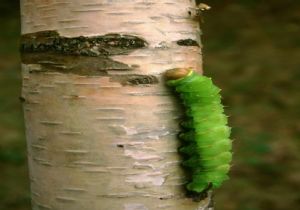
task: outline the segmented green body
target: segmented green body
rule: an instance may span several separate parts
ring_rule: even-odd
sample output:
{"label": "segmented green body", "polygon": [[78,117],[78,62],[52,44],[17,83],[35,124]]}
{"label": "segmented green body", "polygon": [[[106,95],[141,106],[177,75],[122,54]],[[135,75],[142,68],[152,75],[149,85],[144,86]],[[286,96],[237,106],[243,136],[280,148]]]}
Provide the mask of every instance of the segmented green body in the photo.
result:
{"label": "segmented green body", "polygon": [[183,166],[186,168],[190,175],[190,181],[186,186],[189,191],[200,193],[211,188],[209,187],[216,188],[220,186],[224,180],[228,179],[228,173],[232,156],[231,150],[232,144],[230,138],[230,127],[227,126],[227,118],[224,112],[223,106],[221,103],[220,89],[213,84],[211,79],[191,71],[188,75],[180,79],[170,80],[166,83],[175,89],[181,98],[186,109],[186,114],[187,120],[181,123],[184,131],[178,136],[182,141],[183,145],[179,150],[184,156]]}

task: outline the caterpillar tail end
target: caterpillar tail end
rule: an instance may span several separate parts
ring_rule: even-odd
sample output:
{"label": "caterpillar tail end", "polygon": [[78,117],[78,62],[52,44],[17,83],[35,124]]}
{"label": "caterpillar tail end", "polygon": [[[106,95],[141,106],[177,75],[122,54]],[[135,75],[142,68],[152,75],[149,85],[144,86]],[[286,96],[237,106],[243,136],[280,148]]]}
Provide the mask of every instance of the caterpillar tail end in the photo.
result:
{"label": "caterpillar tail end", "polygon": [[188,185],[187,188],[187,197],[194,199],[192,200],[198,202],[206,198],[212,193],[211,188],[212,190],[212,183],[207,183],[209,184],[203,184],[202,186],[198,186],[198,188],[196,191],[193,187],[193,189],[189,189],[191,186]]}

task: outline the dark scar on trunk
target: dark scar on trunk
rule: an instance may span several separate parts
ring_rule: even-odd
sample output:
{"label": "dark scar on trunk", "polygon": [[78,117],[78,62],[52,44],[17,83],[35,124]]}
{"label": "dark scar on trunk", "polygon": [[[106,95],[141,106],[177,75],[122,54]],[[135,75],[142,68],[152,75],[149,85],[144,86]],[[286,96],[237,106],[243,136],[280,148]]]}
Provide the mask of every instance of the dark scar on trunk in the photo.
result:
{"label": "dark scar on trunk", "polygon": [[139,37],[131,35],[121,34],[108,34],[104,35],[87,37],[83,36],[75,37],[66,37],[60,36],[58,32],[49,30],[51,31],[43,31],[32,33],[25,34],[21,36],[21,52],[25,53],[44,52],[48,52],[71,55],[92,56],[96,57],[99,56],[105,56],[127,54],[136,49],[147,47],[148,43],[143,39]]}
{"label": "dark scar on trunk", "polygon": [[176,43],[181,46],[195,46],[199,47],[200,46],[198,42],[196,40],[190,39],[180,39],[182,40],[178,40]]}

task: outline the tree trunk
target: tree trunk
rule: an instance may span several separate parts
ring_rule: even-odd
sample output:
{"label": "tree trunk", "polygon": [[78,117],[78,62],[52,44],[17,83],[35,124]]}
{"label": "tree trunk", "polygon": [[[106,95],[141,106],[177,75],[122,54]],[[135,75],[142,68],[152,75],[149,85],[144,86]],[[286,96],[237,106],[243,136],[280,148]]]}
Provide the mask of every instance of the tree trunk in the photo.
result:
{"label": "tree trunk", "polygon": [[38,210],[47,209],[60,210],[181,210],[210,209],[210,196],[200,202],[196,202],[186,196],[184,189],[185,177],[180,165],[180,158],[177,153],[178,141],[176,137],[178,130],[178,122],[182,112],[171,92],[165,86],[162,73],[169,69],[177,67],[192,67],[201,71],[201,53],[198,23],[192,16],[195,2],[187,0],[83,0],[21,0],[22,26],[22,61],[23,83],[22,97],[24,106],[33,209]]}

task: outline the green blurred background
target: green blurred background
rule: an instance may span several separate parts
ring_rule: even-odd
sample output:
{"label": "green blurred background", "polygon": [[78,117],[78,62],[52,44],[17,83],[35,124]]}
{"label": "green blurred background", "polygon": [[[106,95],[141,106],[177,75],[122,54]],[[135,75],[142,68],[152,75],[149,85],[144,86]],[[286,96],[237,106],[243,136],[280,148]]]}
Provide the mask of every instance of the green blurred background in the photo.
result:
{"label": "green blurred background", "polygon": [[[226,112],[230,117],[230,123],[233,128],[234,150],[234,159],[231,174],[231,179],[215,192],[216,210],[292,210],[300,208],[300,154],[299,150],[300,142],[300,93],[300,1],[284,0],[210,0],[206,1],[213,8],[209,11],[205,12],[202,41],[204,45],[204,60],[205,74],[211,76],[222,89],[224,102],[227,107]],[[21,105],[18,98],[21,90],[20,60],[18,50],[20,29],[18,0],[2,0],[0,4],[0,133],[0,210],[30,210],[30,199],[23,119]]]}

